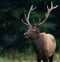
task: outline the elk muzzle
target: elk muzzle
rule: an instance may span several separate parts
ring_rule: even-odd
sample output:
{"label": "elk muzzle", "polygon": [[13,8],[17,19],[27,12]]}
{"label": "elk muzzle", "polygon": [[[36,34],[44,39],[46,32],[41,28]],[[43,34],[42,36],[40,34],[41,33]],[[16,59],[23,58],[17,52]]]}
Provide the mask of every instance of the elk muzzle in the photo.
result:
{"label": "elk muzzle", "polygon": [[28,38],[28,35],[26,31],[24,34],[25,39],[26,38]]}

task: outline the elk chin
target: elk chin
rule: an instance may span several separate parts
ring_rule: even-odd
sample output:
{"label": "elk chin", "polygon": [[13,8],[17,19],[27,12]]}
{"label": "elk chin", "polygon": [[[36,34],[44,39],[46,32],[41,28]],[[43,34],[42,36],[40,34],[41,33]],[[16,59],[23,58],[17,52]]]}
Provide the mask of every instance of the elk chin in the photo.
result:
{"label": "elk chin", "polygon": [[28,36],[24,36],[24,37],[28,39]]}
{"label": "elk chin", "polygon": [[25,39],[26,38],[28,39],[32,37],[29,35],[25,35]]}

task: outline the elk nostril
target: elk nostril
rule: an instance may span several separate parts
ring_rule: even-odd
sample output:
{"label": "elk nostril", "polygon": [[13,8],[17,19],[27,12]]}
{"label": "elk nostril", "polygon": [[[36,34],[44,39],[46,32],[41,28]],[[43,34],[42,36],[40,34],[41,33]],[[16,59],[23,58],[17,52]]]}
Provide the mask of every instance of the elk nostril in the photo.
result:
{"label": "elk nostril", "polygon": [[27,33],[24,33],[24,37],[26,34]]}

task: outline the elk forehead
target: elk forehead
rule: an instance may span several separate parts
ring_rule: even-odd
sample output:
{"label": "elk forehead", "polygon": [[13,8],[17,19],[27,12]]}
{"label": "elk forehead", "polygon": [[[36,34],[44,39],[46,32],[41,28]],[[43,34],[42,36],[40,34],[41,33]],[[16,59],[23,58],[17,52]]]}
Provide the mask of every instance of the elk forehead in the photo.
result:
{"label": "elk forehead", "polygon": [[27,36],[32,34],[35,33],[39,32],[39,28],[35,27],[37,26],[33,26],[29,28],[24,34],[26,36],[27,34]]}

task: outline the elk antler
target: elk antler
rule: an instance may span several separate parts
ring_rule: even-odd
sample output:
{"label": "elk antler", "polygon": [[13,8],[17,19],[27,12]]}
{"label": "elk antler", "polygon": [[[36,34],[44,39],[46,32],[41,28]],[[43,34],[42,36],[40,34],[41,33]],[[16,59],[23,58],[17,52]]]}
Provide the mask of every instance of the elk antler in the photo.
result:
{"label": "elk antler", "polygon": [[51,7],[50,9],[47,4],[47,12],[45,15],[45,18],[42,22],[37,25],[39,25],[43,24],[48,18],[52,10],[56,9],[58,6],[59,5],[53,6],[52,0],[51,2]]}
{"label": "elk antler", "polygon": [[35,6],[34,9],[32,4],[31,6],[27,16],[26,15],[25,13],[25,18],[27,23],[25,23],[22,19],[22,21],[25,25],[29,25],[31,27],[32,26],[29,21],[29,19],[31,11],[35,10],[36,8]]}

